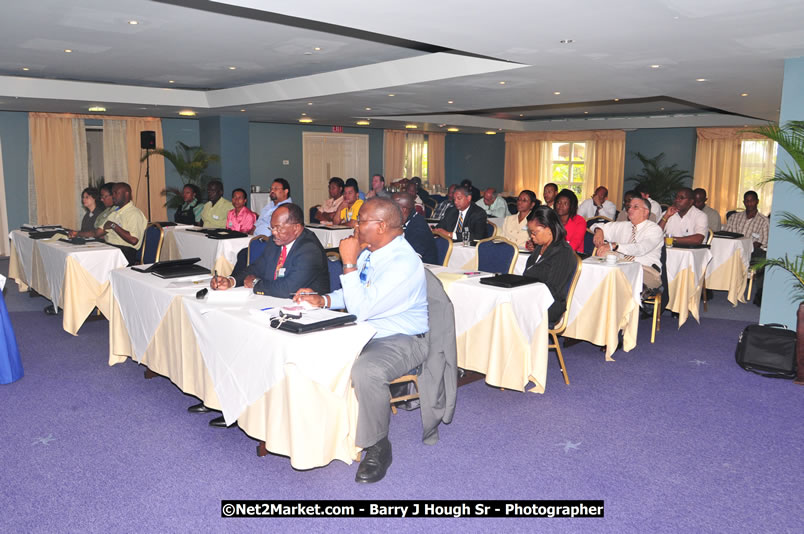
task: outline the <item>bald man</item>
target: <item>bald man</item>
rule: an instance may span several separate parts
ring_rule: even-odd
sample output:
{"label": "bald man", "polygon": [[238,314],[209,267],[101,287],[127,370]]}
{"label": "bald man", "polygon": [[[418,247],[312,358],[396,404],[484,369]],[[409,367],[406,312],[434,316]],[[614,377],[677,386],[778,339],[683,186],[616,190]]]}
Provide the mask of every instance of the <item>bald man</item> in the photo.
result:
{"label": "bald man", "polygon": [[109,215],[103,227],[105,232],[104,239],[108,244],[118,247],[123,253],[130,266],[139,263],[142,240],[147,224],[147,217],[131,201],[131,189],[128,183],[121,183],[114,184],[112,192],[113,201],[117,209]]}

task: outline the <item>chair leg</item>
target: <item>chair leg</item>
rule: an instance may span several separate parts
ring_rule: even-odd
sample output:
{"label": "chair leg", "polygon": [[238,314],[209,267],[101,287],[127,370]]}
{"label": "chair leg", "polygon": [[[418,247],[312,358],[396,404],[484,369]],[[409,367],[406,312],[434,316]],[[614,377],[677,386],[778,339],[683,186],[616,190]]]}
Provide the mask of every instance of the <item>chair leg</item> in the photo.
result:
{"label": "chair leg", "polygon": [[554,345],[561,369],[564,379],[566,385],[569,385],[570,383],[567,372],[561,349],[556,334],[551,332],[550,334],[553,339]]}
{"label": "chair leg", "polygon": [[750,271],[748,279],[749,277],[748,292],[746,298],[747,301],[750,301],[751,297],[754,274],[755,273],[751,272]]}
{"label": "chair leg", "polygon": [[391,406],[392,414],[395,415],[397,414],[397,410],[394,404],[391,404]]}
{"label": "chair leg", "polygon": [[703,304],[704,312],[708,312],[708,305],[707,292],[705,280],[702,282],[702,286]]}
{"label": "chair leg", "polygon": [[659,319],[659,309],[661,305],[655,298],[653,305],[653,317],[652,324],[651,343],[655,343],[655,335],[657,328],[657,323]]}

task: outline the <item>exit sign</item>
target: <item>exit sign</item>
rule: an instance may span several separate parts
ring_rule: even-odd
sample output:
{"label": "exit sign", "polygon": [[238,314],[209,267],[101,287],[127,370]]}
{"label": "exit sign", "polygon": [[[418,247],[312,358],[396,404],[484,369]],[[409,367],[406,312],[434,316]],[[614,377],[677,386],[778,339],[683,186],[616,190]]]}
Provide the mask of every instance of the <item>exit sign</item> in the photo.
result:
{"label": "exit sign", "polygon": [[343,133],[343,127],[341,126],[333,126],[332,128],[332,132],[335,133]]}

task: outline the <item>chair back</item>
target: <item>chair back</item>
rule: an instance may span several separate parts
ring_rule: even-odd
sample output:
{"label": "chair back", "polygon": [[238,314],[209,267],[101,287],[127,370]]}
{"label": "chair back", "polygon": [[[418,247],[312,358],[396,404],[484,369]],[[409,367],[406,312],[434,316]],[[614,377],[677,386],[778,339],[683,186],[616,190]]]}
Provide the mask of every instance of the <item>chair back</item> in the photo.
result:
{"label": "chair back", "polygon": [[612,222],[612,219],[602,215],[597,215],[586,220],[586,225],[588,229],[595,224],[608,222]]}
{"label": "chair back", "polygon": [[708,234],[705,243],[710,246],[714,237],[714,232],[710,229],[708,229]]}
{"label": "chair back", "polygon": [[565,311],[561,318],[555,326],[549,330],[553,333],[558,334],[563,332],[567,325],[570,309],[575,290],[582,270],[582,259],[575,253],[576,265],[575,271],[568,283],[566,289],[566,306]]}
{"label": "chair back", "polygon": [[252,261],[256,261],[263,253],[267,244],[269,238],[262,235],[258,235],[249,240],[247,255],[247,265],[250,265]]}
{"label": "chair back", "polygon": [[327,262],[330,286],[330,291],[335,291],[342,288],[340,277],[343,273],[343,265],[338,252],[327,252]]}
{"label": "chair back", "polygon": [[452,240],[445,237],[439,234],[432,234],[435,241],[438,263],[443,266],[447,266],[452,252],[453,244]]}
{"label": "chair back", "polygon": [[506,202],[508,211],[511,215],[515,214],[518,212],[517,203],[517,199],[513,197],[505,197]]}
{"label": "chair back", "polygon": [[159,223],[152,222],[147,225],[144,233],[140,259],[142,264],[150,264],[158,262],[161,254],[161,250],[164,234],[162,227]]}
{"label": "chair back", "polygon": [[490,221],[486,221],[486,234],[485,238],[488,239],[496,237],[497,233],[497,228],[496,224]]}
{"label": "chair back", "polygon": [[584,249],[583,251],[585,255],[590,255],[594,254],[595,247],[594,242],[594,234],[591,230],[587,229],[586,233],[584,235]]}
{"label": "chair back", "polygon": [[726,214],[726,220],[728,223],[728,219],[738,211],[739,210],[728,210]]}
{"label": "chair back", "polygon": [[498,273],[513,273],[519,253],[518,249],[515,243],[503,238],[496,238],[482,241],[477,243],[478,266],[478,270],[487,272]]}
{"label": "chair back", "polygon": [[425,209],[425,218],[431,218],[438,205],[436,201],[431,197],[424,200],[423,201]]}

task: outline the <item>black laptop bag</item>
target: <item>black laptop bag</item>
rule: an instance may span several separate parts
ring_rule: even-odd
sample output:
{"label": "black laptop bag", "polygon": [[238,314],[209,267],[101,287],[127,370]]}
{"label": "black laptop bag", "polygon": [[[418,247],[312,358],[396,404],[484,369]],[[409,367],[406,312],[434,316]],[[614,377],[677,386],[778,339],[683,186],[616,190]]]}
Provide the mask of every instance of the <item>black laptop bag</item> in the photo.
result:
{"label": "black laptop bag", "polygon": [[750,325],[743,330],[739,337],[735,354],[737,364],[744,369],[766,377],[777,378],[794,379],[797,373],[796,354],[796,333],[779,324],[769,324],[765,325]]}

